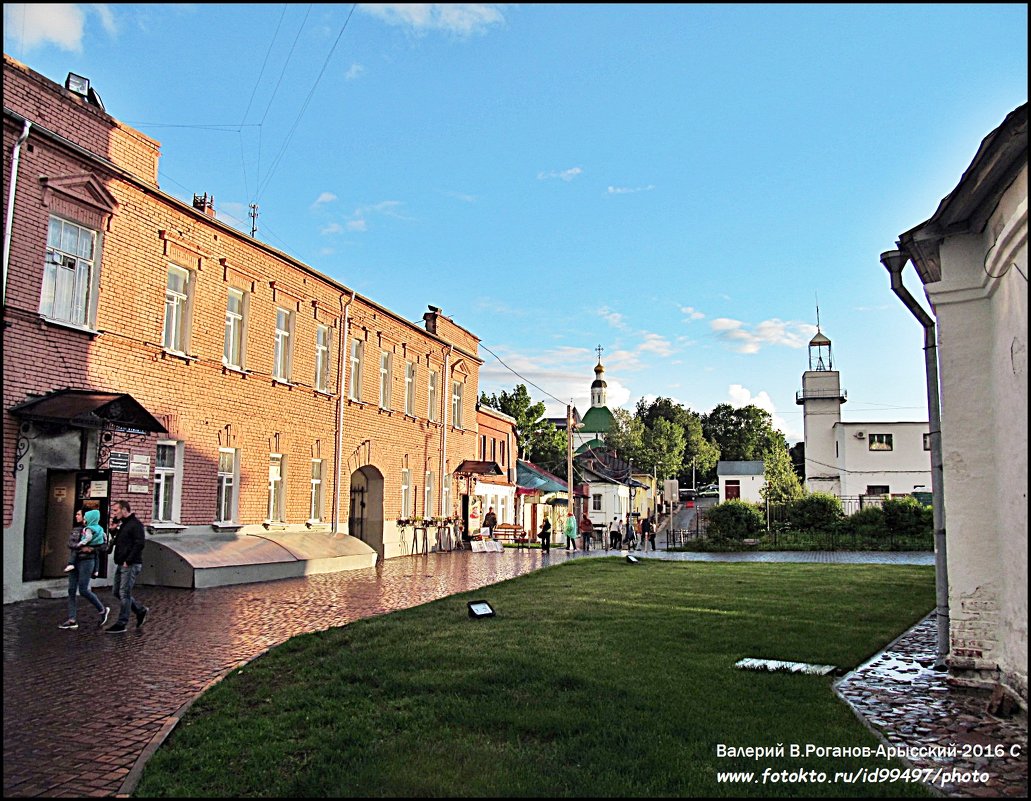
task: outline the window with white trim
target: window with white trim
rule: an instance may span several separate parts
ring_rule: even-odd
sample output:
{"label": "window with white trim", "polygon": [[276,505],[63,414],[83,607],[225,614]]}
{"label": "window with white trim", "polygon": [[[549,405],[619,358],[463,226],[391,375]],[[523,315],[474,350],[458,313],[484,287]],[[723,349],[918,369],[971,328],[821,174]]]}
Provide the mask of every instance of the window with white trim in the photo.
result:
{"label": "window with white trim", "polygon": [[602,511],[602,494],[592,494],[592,511]]}
{"label": "window with white trim", "polygon": [[400,517],[405,518],[409,518],[412,512],[411,505],[412,496],[411,477],[411,471],[408,469],[402,469],[401,474],[401,502]]}
{"label": "window with white trim", "polygon": [[930,433],[923,433],[922,438],[922,446],[924,451],[931,451],[931,437]]}
{"label": "window with white trim", "polygon": [[330,330],[327,325],[318,324],[316,333],[315,388],[324,392],[328,392],[330,363]]}
{"label": "window with white trim", "polygon": [[415,367],[414,362],[408,361],[405,366],[405,414],[414,417]]}
{"label": "window with white trim", "polygon": [[321,522],[322,518],[322,459],[312,459],[311,464],[310,513],[309,518],[310,522]]}
{"label": "window with white trim", "polygon": [[227,300],[223,362],[227,366],[242,370],[243,366],[244,350],[243,346],[244,340],[246,305],[245,293],[241,290],[229,287]]}
{"label": "window with white trim", "polygon": [[271,522],[282,522],[284,513],[283,509],[284,503],[284,457],[280,454],[271,454],[269,464],[268,503],[268,512],[267,519]]}
{"label": "window with white trim", "polygon": [[386,351],[382,351],[380,361],[379,406],[383,409],[389,410],[391,407],[391,386],[393,354]]}
{"label": "window with white trim", "polygon": [[426,471],[425,475],[424,494],[424,514],[427,518],[435,516],[435,512],[433,504],[434,496],[435,473],[432,471]]}
{"label": "window with white trim", "polygon": [[428,374],[428,408],[427,419],[433,422],[438,422],[438,409],[439,405],[438,394],[439,375],[437,371],[431,369]]}
{"label": "window with white trim", "polygon": [[237,449],[220,448],[217,479],[216,522],[224,523],[233,521],[236,517],[236,490],[238,471],[238,453]]}
{"label": "window with white trim", "polygon": [[181,472],[179,453],[179,444],[175,441],[158,441],[154,473],[154,489],[152,518],[154,522],[172,522],[177,518],[179,509],[179,496]]}
{"label": "window with white trim", "polygon": [[463,404],[464,384],[460,381],[453,381],[452,388],[452,425],[457,428],[463,428]]}
{"label": "window with white trim", "polygon": [[97,232],[51,215],[49,222],[47,245],[39,312],[47,318],[82,326],[91,326],[95,274],[94,269]]}
{"label": "window with white trim", "polygon": [[190,311],[190,300],[193,282],[190,270],[178,266],[169,264],[167,273],[163,338],[163,346],[170,351],[186,354],[188,342]]}
{"label": "window with white trim", "polygon": [[290,380],[292,353],[293,312],[283,308],[276,308],[276,325],[274,351],[273,378],[285,382]]}
{"label": "window with white trim", "polygon": [[349,399],[356,401],[361,401],[362,368],[364,348],[364,342],[354,338],[351,343],[350,356]]}
{"label": "window with white trim", "polygon": [[444,517],[451,517],[451,486],[452,478],[450,473],[445,473],[442,478],[441,489],[442,513]]}

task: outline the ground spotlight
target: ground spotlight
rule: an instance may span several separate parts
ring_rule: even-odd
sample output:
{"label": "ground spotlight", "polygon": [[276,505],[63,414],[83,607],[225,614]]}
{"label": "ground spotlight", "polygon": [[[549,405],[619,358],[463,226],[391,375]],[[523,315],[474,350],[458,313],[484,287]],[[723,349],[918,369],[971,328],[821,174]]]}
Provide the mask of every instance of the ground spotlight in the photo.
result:
{"label": "ground spotlight", "polygon": [[487,601],[482,600],[472,601],[467,603],[468,609],[469,617],[475,619],[491,617],[495,616],[495,611]]}
{"label": "ground spotlight", "polygon": [[639,559],[629,554],[626,557],[626,561],[630,564],[639,564]]}

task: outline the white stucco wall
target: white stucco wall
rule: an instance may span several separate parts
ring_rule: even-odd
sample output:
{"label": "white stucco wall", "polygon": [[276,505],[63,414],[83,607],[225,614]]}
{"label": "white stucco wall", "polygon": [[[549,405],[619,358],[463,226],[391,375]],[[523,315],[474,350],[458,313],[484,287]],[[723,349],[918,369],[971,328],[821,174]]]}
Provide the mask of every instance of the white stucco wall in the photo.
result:
{"label": "white stucco wall", "polygon": [[[614,517],[619,517],[623,521],[630,508],[629,490],[626,486],[598,482],[589,484],[589,496],[587,506],[589,516],[595,525],[608,527]],[[596,494],[601,495],[601,511],[595,511],[593,499]]]}
{"label": "white stucco wall", "polygon": [[[807,488],[811,491],[841,494],[839,475],[835,453],[834,425],[841,420],[841,403],[836,396],[840,391],[840,373],[835,370],[818,371],[808,370],[803,373],[802,384],[803,396],[803,418],[805,449],[805,472]],[[811,398],[813,394],[825,396]]]}
{"label": "white stucco wall", "polygon": [[[930,462],[930,450],[923,450],[923,435],[929,432],[928,422],[840,422],[835,427],[835,441],[838,464],[841,474],[841,496],[848,497],[865,495],[869,486],[889,486],[889,494],[909,494],[917,487],[930,492],[931,483]],[[871,434],[892,434],[892,451],[870,450]]]}
{"label": "white stucco wall", "polygon": [[978,670],[990,681],[997,667],[1002,681],[1027,701],[1027,260],[1027,163],[1004,196],[981,234],[947,237],[940,249],[942,280],[925,287],[937,317],[941,382],[943,459],[950,601],[951,649],[950,660],[954,667]]}
{"label": "white stucco wall", "polygon": [[740,490],[739,500],[756,503],[762,503],[762,498],[760,493],[765,484],[765,477],[758,475],[739,475],[730,474],[718,476],[720,501],[728,500],[726,492],[726,482],[730,480],[739,482]]}

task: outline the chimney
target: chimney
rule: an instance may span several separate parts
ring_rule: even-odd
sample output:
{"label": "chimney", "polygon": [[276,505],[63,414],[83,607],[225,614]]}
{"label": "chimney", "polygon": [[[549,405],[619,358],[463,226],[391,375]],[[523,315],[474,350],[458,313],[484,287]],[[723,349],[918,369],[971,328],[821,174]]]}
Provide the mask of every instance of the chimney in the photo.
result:
{"label": "chimney", "polygon": [[206,192],[202,195],[193,194],[193,205],[195,209],[202,210],[206,215],[214,217],[215,215],[215,210],[213,204],[214,200],[213,196],[209,198]]}

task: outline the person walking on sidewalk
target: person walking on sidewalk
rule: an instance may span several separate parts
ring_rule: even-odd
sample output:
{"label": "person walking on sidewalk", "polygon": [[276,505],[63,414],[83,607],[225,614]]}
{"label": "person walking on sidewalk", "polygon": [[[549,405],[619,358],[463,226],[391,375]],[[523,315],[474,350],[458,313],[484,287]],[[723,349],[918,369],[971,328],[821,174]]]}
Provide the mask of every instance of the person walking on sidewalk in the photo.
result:
{"label": "person walking on sidewalk", "polygon": [[565,521],[564,532],[566,539],[566,550],[576,550],[577,522],[575,517],[572,512],[569,512]]}
{"label": "person walking on sidewalk", "polygon": [[648,544],[651,543],[651,549],[655,552],[655,530],[650,517],[646,516],[641,522],[641,544],[643,550],[647,550]]}
{"label": "person walking on sidewalk", "polygon": [[550,520],[546,518],[545,519],[540,529],[539,535],[542,553],[550,553],[550,545],[552,529]]}
{"label": "person walking on sidewalk", "polygon": [[[99,556],[96,549],[84,544],[76,545],[72,563],[72,570],[68,572],[68,618],[58,626],[62,629],[77,629],[77,593],[82,595],[96,608],[100,615],[98,626],[102,628],[108,619],[110,608],[105,606],[90,587],[91,579],[96,569]],[[99,510],[88,510],[83,517],[81,510],[77,510],[75,516],[76,528],[73,532],[81,543],[83,538],[79,532],[85,530],[81,526],[99,525]]]}
{"label": "person walking on sidewalk", "polygon": [[581,546],[583,551],[589,551],[593,533],[593,523],[588,513],[585,509],[579,522],[579,531],[581,538]]}
{"label": "person walking on sidewalk", "polygon": [[114,549],[115,572],[113,582],[113,592],[121,601],[120,614],[115,624],[107,629],[107,633],[121,633],[127,630],[130,612],[135,613],[137,628],[142,626],[150,610],[136,601],[132,596],[132,590],[142,570],[142,555],[145,544],[145,532],[143,526],[132,512],[128,501],[122,500],[112,503],[113,514],[118,518],[120,523]]}

